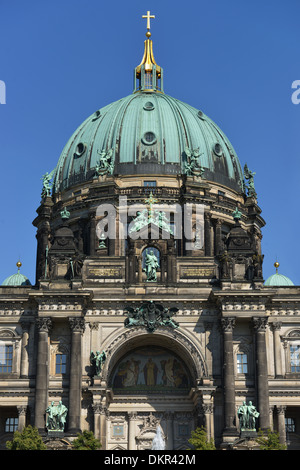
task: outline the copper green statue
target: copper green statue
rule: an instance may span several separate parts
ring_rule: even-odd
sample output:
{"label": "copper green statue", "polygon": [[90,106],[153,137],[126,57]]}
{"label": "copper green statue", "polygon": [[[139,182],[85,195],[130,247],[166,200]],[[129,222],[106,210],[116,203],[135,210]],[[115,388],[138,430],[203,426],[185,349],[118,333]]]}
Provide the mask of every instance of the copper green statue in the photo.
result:
{"label": "copper green statue", "polygon": [[100,376],[103,366],[104,363],[106,359],[106,354],[104,350],[101,354],[100,351],[96,351],[96,353],[95,353],[92,351],[91,350],[90,359],[91,363],[94,367],[95,371],[95,375]]}
{"label": "copper green statue", "polygon": [[153,251],[154,250],[149,250],[151,251],[147,253],[145,257],[145,269],[147,277],[147,281],[157,281],[157,274],[156,272],[159,267],[159,265],[158,260]]}
{"label": "copper green statue", "polygon": [[62,401],[59,401],[59,403],[56,407],[54,404],[54,400],[51,403],[45,411],[48,415],[46,425],[47,430],[50,431],[64,431],[65,424],[66,422],[66,418],[68,410],[67,407],[62,404]]}
{"label": "copper green statue", "polygon": [[260,413],[256,410],[256,408],[252,403],[252,401],[249,401],[247,406],[245,400],[242,405],[238,408],[238,414],[240,426],[240,430],[243,431],[256,431],[255,424],[256,420],[259,416]]}

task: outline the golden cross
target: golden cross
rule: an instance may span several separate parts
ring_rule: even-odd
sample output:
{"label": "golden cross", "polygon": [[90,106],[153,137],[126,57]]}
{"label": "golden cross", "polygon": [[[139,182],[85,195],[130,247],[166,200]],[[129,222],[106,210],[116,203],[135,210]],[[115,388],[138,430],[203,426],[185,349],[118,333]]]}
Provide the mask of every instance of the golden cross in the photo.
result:
{"label": "golden cross", "polygon": [[155,15],[150,15],[150,11],[147,11],[147,15],[144,15],[141,17],[147,19],[147,29],[150,30],[150,18],[154,19],[155,17]]}

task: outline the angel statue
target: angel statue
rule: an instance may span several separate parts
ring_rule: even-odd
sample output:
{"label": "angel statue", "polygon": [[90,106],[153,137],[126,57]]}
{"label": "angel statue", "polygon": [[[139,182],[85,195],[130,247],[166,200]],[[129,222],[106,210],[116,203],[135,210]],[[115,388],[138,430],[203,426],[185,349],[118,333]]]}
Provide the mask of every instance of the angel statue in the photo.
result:
{"label": "angel statue", "polygon": [[94,365],[95,369],[95,372],[97,376],[100,376],[100,374],[102,370],[103,365],[106,359],[106,354],[104,350],[101,354],[100,351],[96,351],[96,353],[95,354],[92,350],[90,356],[90,357],[91,364]]}
{"label": "angel statue", "polygon": [[248,190],[248,196],[252,196],[256,197],[257,195],[254,184],[254,176],[256,173],[249,170],[249,169],[246,163],[244,167],[244,176],[247,181],[248,179],[248,186],[246,186]]}
{"label": "angel statue", "polygon": [[99,160],[96,166],[95,171],[95,172],[97,176],[105,174],[111,174],[113,168],[112,163],[113,149],[108,149],[110,150],[102,150],[101,153],[98,149],[97,153],[99,154]]}
{"label": "angel statue", "polygon": [[53,183],[51,183],[51,179],[52,179],[54,175],[55,169],[50,172],[51,173],[46,172],[42,177],[43,185],[41,196],[43,197],[50,196],[51,194],[51,189],[53,185]]}
{"label": "angel statue", "polygon": [[185,164],[185,170],[187,175],[193,175],[202,177],[203,174],[205,170],[204,169],[200,164],[198,160],[199,158],[203,153],[200,154],[199,148],[192,150],[190,148],[186,147],[185,149],[185,153],[187,158],[187,162]]}

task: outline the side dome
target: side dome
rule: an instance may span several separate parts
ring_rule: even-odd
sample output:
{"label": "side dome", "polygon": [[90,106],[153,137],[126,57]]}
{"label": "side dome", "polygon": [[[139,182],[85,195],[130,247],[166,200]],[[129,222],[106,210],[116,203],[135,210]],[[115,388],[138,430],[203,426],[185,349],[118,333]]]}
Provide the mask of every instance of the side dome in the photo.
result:
{"label": "side dome", "polygon": [[81,124],[71,137],[64,148],[55,171],[53,182],[56,193],[73,185],[92,179],[102,161],[105,161],[105,156],[110,151],[110,160],[106,159],[107,165],[105,173],[115,175],[154,174],[188,174],[188,164],[190,155],[197,151],[200,164],[204,170],[203,176],[206,180],[216,182],[241,192],[243,173],[236,153],[225,135],[215,123],[202,112],[191,106],[162,93],[136,92],[97,111]]}
{"label": "side dome", "polygon": [[275,262],[274,265],[276,269],[276,273],[272,275],[265,281],[264,285],[268,287],[277,287],[294,286],[294,283],[286,276],[278,273],[279,262]]}
{"label": "side dome", "polygon": [[31,283],[28,278],[24,275],[20,273],[20,268],[22,264],[19,262],[17,262],[18,272],[8,277],[3,281],[2,286],[7,286],[18,287],[29,286],[32,284]]}

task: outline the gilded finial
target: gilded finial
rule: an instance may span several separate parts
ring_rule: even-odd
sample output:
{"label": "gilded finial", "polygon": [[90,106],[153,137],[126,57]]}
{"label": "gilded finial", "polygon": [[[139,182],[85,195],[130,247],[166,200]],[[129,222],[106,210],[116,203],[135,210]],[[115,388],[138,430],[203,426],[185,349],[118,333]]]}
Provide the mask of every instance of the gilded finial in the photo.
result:
{"label": "gilded finial", "polygon": [[274,263],[274,267],[276,268],[276,273],[278,273],[278,268],[280,265],[277,261]]}
{"label": "gilded finial", "polygon": [[18,273],[20,270],[20,266],[21,268],[22,264],[19,259],[17,263],[16,264],[16,265],[18,269]]}

